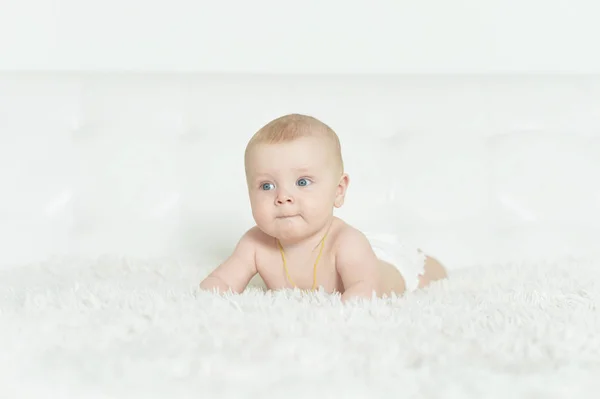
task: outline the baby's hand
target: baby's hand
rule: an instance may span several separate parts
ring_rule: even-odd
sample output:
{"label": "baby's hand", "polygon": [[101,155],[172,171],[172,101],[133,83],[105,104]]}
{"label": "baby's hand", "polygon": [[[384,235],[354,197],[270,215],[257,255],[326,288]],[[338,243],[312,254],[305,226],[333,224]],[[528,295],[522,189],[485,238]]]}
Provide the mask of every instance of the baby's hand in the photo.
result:
{"label": "baby's hand", "polygon": [[256,232],[254,228],[248,231],[243,235],[230,257],[221,264],[200,283],[200,289],[223,292],[230,291],[240,293],[245,289],[252,278],[257,272],[255,261],[256,237]]}
{"label": "baby's hand", "polygon": [[336,258],[336,268],[342,280],[344,291],[342,295],[342,301],[357,297],[370,299],[379,292],[379,262],[368,240],[363,233],[356,229],[349,227],[340,233],[339,239],[338,252]]}

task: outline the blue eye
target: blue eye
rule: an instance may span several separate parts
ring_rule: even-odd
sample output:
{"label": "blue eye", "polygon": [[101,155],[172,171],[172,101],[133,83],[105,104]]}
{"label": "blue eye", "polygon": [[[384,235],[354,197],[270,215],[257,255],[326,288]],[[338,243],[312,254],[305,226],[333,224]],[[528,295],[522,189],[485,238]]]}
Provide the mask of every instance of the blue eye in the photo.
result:
{"label": "blue eye", "polygon": [[298,180],[297,183],[299,186],[306,186],[310,184],[311,183],[310,180],[309,180],[305,178],[302,178]]}
{"label": "blue eye", "polygon": [[274,186],[272,183],[265,183],[261,185],[261,189],[266,191],[275,187]]}

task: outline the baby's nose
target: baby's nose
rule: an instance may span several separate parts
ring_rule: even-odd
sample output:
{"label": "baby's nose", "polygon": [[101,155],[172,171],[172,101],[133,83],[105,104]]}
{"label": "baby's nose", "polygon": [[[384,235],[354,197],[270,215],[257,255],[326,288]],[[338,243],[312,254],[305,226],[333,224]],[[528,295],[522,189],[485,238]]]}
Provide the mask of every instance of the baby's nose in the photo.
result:
{"label": "baby's nose", "polygon": [[277,204],[281,205],[285,203],[292,203],[294,202],[293,197],[286,193],[279,193],[279,194],[276,199]]}

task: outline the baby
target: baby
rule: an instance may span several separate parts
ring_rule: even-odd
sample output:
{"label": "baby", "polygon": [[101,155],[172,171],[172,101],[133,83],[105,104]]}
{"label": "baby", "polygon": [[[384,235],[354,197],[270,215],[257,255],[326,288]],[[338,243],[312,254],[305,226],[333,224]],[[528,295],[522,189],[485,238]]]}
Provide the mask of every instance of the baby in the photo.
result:
{"label": "baby", "polygon": [[427,286],[430,282],[447,277],[446,270],[439,262],[416,249],[411,250],[395,240],[371,238],[333,215],[333,209],[343,205],[350,177],[345,173],[338,136],[329,126],[310,116],[291,114],[273,120],[260,129],[249,141],[245,154],[245,169],[252,214],[256,224],[242,236],[232,254],[200,283],[200,289],[241,293],[258,272],[268,289],[298,288],[304,290],[322,288],[329,293],[340,292],[343,301],[356,297],[371,298],[375,294],[380,297],[394,293],[398,295]]}

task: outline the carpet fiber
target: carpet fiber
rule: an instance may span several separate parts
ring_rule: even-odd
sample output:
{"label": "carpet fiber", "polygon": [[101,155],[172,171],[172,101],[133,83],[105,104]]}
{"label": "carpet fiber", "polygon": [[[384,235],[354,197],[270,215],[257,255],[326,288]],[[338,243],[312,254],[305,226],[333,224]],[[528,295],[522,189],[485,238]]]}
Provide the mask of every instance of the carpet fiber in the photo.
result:
{"label": "carpet fiber", "polygon": [[195,289],[208,270],[189,263],[166,260],[139,260],[105,257],[92,260],[60,259],[0,272],[0,397],[7,398],[247,398],[303,398],[378,397],[426,398],[449,397],[472,398],[597,398],[600,391],[600,319],[598,309],[600,294],[600,262],[567,259],[485,266],[454,271],[448,280],[403,297],[341,305],[339,296],[291,291],[265,292],[253,286],[243,294],[222,297]]}

